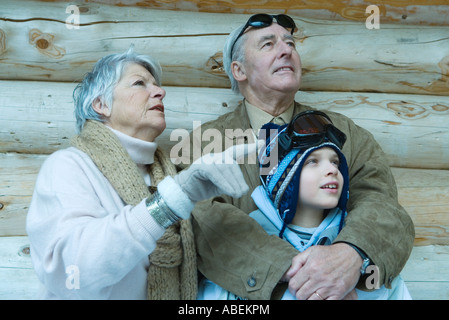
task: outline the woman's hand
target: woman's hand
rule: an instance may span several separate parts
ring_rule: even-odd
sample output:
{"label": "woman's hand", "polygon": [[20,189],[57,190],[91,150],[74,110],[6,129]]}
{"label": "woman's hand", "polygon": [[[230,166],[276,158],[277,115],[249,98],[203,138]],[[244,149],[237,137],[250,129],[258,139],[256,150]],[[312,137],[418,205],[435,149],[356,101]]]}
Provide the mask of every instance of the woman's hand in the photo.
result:
{"label": "woman's hand", "polygon": [[233,146],[220,153],[216,153],[206,154],[191,164],[191,166],[174,177],[174,180],[178,183],[189,198],[194,202],[203,200],[223,194],[238,198],[248,192],[249,188],[245,181],[240,168],[237,162],[249,154],[256,152],[256,143],[251,144],[244,144]]}

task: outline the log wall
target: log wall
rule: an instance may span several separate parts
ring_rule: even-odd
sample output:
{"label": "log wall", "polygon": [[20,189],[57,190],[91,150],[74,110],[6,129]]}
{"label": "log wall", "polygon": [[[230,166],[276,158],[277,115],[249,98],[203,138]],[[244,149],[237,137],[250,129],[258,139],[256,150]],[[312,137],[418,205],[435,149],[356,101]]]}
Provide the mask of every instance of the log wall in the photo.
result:
{"label": "log wall", "polygon": [[[66,13],[67,3],[46,3],[43,11],[41,2],[18,1],[22,6],[17,11],[17,2],[9,1],[2,5],[2,17],[0,17],[2,70],[0,78],[12,80],[78,81],[92,67],[93,63],[106,54],[122,51],[134,42],[138,52],[148,52],[159,60],[164,70],[164,85],[228,88],[229,82],[222,69],[222,49],[224,41],[229,32],[246,20],[247,15],[218,13],[143,9],[139,7],[119,7],[93,3],[80,4],[79,30],[66,23],[70,16]],[[297,34],[298,46],[303,62],[303,90],[377,92],[448,95],[449,54],[446,49],[449,45],[449,26],[404,25],[381,23],[381,29],[367,29],[363,22],[330,21],[307,18],[293,14],[299,28]]]}
{"label": "log wall", "polygon": [[[222,48],[228,33],[246,20],[249,14],[258,12],[287,13],[294,18],[299,28],[295,35],[303,66],[302,90],[296,96],[297,101],[325,110],[341,112],[372,133],[383,148],[392,168],[398,187],[400,202],[411,215],[416,227],[415,249],[404,272],[413,296],[422,299],[447,299],[449,284],[443,272],[449,266],[446,258],[449,242],[449,91],[449,6],[445,0],[382,1],[378,6],[380,13],[380,29],[367,29],[365,22],[369,14],[364,11],[370,3],[364,0],[304,1],[283,0],[262,2],[229,0],[208,1],[190,0],[155,1],[119,0],[62,1],[0,1],[0,281],[6,284],[4,291],[0,291],[0,298],[28,298],[32,295],[18,279],[34,279],[26,251],[25,219],[38,171],[48,154],[68,146],[75,129],[71,94],[76,84],[98,59],[110,53],[123,52],[133,43],[137,52],[147,53],[158,59],[163,68],[163,85],[168,92],[165,98],[167,129],[158,141],[168,152],[178,140],[175,130],[192,130],[195,121],[205,122],[231,110],[243,98],[233,94],[222,67]],[[429,261],[431,273],[421,277],[416,271],[423,268],[419,261]],[[75,24],[69,5],[75,5],[79,12],[79,26]],[[20,258],[10,259],[18,251]]]}

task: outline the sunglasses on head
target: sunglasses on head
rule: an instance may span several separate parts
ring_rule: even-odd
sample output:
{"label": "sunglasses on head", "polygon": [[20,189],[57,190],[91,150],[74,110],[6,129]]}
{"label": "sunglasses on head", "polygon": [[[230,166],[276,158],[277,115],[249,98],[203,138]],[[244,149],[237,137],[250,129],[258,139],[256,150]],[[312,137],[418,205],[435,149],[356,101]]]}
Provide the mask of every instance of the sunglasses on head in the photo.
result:
{"label": "sunglasses on head", "polygon": [[326,141],[334,143],[338,148],[342,148],[346,140],[346,135],[341,131],[335,127],[329,117],[323,112],[312,110],[308,110],[295,116],[284,131],[279,134],[278,141],[279,147],[278,154],[280,158],[286,155],[291,149],[296,148],[304,149],[319,145]]}
{"label": "sunglasses on head", "polygon": [[276,15],[262,14],[257,14],[250,17],[239,34],[235,39],[231,47],[230,54],[232,58],[233,49],[237,41],[244,33],[248,27],[260,28],[264,28],[270,26],[275,18],[277,23],[281,26],[290,31],[292,35],[296,31],[296,27],[295,23],[293,19],[287,15],[283,14]]}

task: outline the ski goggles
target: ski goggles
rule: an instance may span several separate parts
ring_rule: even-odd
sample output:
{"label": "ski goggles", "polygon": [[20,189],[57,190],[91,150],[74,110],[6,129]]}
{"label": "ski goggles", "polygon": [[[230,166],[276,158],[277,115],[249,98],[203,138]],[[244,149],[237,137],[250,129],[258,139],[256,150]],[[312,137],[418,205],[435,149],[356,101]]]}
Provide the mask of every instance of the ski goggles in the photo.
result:
{"label": "ski goggles", "polygon": [[283,14],[276,15],[262,14],[256,14],[251,16],[246,23],[241,31],[235,39],[231,47],[230,54],[232,58],[233,49],[237,41],[245,32],[248,27],[260,28],[264,28],[270,26],[275,18],[277,23],[281,26],[290,31],[292,35],[297,29],[295,23],[293,19],[287,15]]}
{"label": "ski goggles", "polygon": [[307,149],[319,145],[327,141],[334,143],[341,150],[346,140],[346,135],[341,131],[335,127],[329,117],[321,111],[309,110],[298,114],[294,117],[285,130],[280,133],[278,137],[278,153],[279,159],[285,156],[292,148]]}

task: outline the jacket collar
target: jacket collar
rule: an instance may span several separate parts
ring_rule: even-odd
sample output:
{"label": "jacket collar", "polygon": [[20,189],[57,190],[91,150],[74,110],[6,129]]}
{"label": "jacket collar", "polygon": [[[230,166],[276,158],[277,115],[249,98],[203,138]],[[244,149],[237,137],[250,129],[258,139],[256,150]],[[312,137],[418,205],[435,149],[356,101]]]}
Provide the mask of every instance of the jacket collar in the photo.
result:
{"label": "jacket collar", "polygon": [[[246,129],[251,128],[251,123],[243,100],[232,113],[232,116],[230,117],[230,121],[226,123],[227,129],[232,129],[225,132],[225,136],[231,139],[237,140],[239,138],[243,138]],[[301,104],[297,102],[294,102],[294,106],[293,115],[295,115],[303,111],[307,110],[311,108]],[[238,128],[242,130],[240,135]],[[255,129],[259,130],[260,128]]]}
{"label": "jacket collar", "polygon": [[[230,145],[235,145],[243,143],[254,143],[257,138],[252,130],[248,114],[243,101],[242,101],[231,114],[225,124],[227,126],[223,129],[225,138],[232,140],[227,143],[233,143]],[[249,177],[251,185],[255,186],[260,185],[259,172],[259,164],[257,159],[256,164],[241,166],[241,170],[245,172],[247,177]],[[293,115],[311,108],[296,102],[294,102],[294,108]]]}

